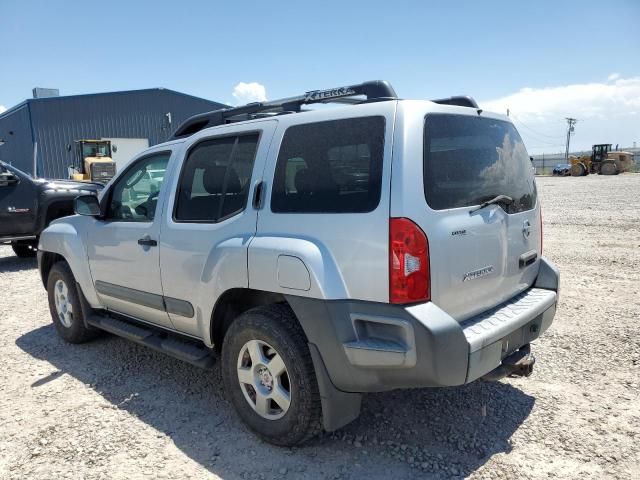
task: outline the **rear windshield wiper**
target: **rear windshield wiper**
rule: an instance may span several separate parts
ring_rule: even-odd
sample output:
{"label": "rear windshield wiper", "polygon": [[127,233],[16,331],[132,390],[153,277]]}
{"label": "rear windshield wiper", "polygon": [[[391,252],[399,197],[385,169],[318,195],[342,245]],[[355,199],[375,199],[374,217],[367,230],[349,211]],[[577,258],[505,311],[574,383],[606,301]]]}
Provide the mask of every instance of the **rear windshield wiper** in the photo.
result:
{"label": "rear windshield wiper", "polygon": [[508,205],[514,202],[513,198],[507,195],[499,195],[495,197],[480,204],[480,206],[470,211],[469,210],[469,214],[473,214],[473,213],[490,205],[501,203]]}

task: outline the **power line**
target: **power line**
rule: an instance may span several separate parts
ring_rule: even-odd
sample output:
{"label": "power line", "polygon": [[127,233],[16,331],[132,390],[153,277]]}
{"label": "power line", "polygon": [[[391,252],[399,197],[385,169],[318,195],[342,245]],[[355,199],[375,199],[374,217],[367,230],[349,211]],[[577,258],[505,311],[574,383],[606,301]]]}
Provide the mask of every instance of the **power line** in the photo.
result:
{"label": "power line", "polygon": [[510,112],[510,116],[512,117],[520,124],[530,131],[537,135],[541,137],[547,137],[552,139],[556,139],[564,138],[564,136],[543,134],[543,133],[538,132],[527,125],[518,118],[515,116]]}
{"label": "power line", "polygon": [[555,143],[555,142],[544,139],[539,138],[526,132],[524,132],[524,136],[531,139],[533,142],[548,145],[555,146],[559,145],[564,147],[565,143]]}
{"label": "power line", "polygon": [[542,140],[538,138],[531,137],[531,138],[534,142],[535,143],[540,143],[545,145],[556,146],[565,146],[565,143],[556,143]]}
{"label": "power line", "polygon": [[552,146],[561,147],[565,145],[563,144],[545,144],[547,145],[543,145],[531,146],[527,148],[533,149],[544,148],[548,148],[548,146]]}

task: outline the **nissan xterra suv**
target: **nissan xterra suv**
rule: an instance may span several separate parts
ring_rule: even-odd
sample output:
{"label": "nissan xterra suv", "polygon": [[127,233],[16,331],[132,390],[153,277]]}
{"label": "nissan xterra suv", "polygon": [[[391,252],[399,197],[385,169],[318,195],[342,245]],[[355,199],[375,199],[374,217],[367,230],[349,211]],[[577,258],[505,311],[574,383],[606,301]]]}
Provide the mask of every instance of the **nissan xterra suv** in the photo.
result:
{"label": "nissan xterra suv", "polygon": [[19,257],[35,257],[39,234],[52,220],[74,213],[73,204],[75,197],[82,195],[96,195],[103,185],[86,182],[55,180],[33,179],[28,175],[12,166],[0,161],[0,244],[6,243],[11,244],[15,254]]}
{"label": "nissan xterra suv", "polygon": [[[553,322],[558,294],[558,270],[542,256],[542,230],[540,204],[528,154],[515,127],[506,116],[485,112],[468,96],[428,101],[400,100],[387,82],[370,82],[196,115],[180,126],[169,141],[140,153],[99,195],[76,198],[76,215],[55,221],[39,238],[39,266],[55,327],[62,338],[74,344],[88,340],[104,330],[207,369],[218,360],[228,397],[244,422],[261,437],[278,445],[296,445],[324,430],[336,430],[359,416],[362,394],[401,388],[455,386],[478,380],[531,374],[534,360],[529,347]],[[305,105],[332,102],[349,104],[338,108],[309,110]],[[149,172],[157,179],[157,189],[149,188]]]}

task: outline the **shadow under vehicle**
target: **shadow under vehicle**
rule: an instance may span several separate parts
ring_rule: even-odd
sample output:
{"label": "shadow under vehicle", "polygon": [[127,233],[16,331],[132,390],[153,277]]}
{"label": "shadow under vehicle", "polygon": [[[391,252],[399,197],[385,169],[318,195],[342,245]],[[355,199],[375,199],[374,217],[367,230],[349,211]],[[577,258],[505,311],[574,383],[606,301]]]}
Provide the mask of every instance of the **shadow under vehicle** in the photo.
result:
{"label": "shadow under vehicle", "polygon": [[[16,345],[27,354],[51,365],[30,385],[33,390],[41,389],[67,375],[98,393],[111,405],[127,413],[129,434],[135,437],[135,423],[142,422],[156,430],[158,437],[167,436],[181,452],[210,472],[222,478],[251,478],[257,472],[262,472],[266,478],[278,477],[279,468],[286,467],[294,478],[334,478],[335,472],[342,472],[341,478],[408,479],[422,475],[431,478],[451,478],[450,468],[456,468],[458,477],[467,477],[480,468],[495,454],[511,452],[511,438],[531,413],[536,400],[508,382],[479,382],[456,388],[399,390],[366,395],[363,400],[361,417],[336,434],[323,434],[300,448],[280,448],[258,440],[238,419],[219,386],[222,381],[218,366],[203,376],[203,370],[184,362],[176,362],[170,357],[111,335],[105,335],[90,345],[69,345],[55,335],[55,327],[51,324],[29,331],[16,340]],[[486,416],[482,416],[482,406],[486,404]],[[133,359],[124,363],[115,359]],[[408,462],[414,456],[413,465]]]}

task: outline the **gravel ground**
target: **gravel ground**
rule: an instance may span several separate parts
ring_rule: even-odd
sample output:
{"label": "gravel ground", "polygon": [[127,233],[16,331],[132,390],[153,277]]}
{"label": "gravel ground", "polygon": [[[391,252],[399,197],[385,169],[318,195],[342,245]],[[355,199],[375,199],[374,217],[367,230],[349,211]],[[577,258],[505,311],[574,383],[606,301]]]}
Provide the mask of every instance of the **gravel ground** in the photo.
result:
{"label": "gravel ground", "polygon": [[55,334],[34,260],[18,260],[7,247],[0,247],[0,289],[3,301],[0,316],[0,479],[103,478],[370,478],[462,477],[483,478],[640,478],[640,344],[638,332],[640,317],[640,174],[627,174],[616,177],[540,178],[538,184],[544,207],[545,254],[558,264],[562,273],[561,303],[553,327],[533,346],[538,362],[533,376],[527,379],[508,379],[495,383],[477,383],[460,388],[401,391],[365,396],[361,418],[335,434],[326,434],[302,448],[282,449],[260,442],[240,423],[223,394],[219,372],[209,373],[109,335],[87,345],[65,345]]}

